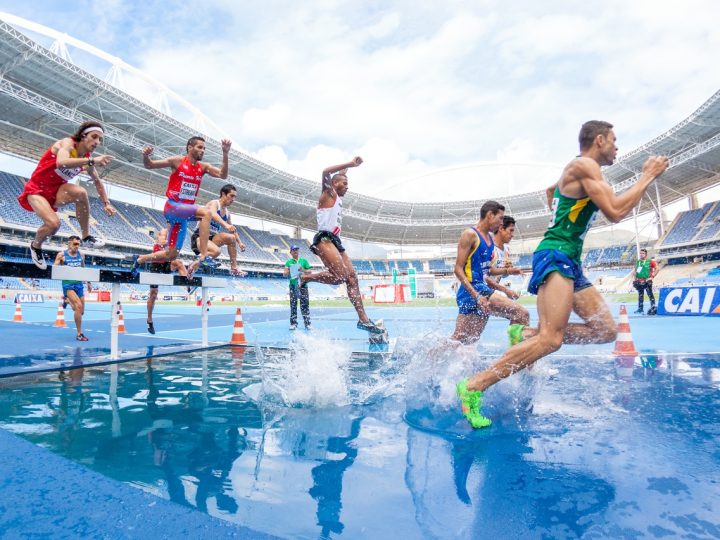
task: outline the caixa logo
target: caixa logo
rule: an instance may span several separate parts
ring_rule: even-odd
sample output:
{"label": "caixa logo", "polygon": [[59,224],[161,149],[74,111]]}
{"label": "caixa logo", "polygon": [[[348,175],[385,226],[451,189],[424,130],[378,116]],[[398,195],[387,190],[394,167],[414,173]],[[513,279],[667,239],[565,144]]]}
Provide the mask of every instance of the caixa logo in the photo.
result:
{"label": "caixa logo", "polygon": [[681,287],[677,288],[661,288],[658,314],[671,315],[688,315],[692,316],[705,315],[709,315],[720,316],[720,287]]}

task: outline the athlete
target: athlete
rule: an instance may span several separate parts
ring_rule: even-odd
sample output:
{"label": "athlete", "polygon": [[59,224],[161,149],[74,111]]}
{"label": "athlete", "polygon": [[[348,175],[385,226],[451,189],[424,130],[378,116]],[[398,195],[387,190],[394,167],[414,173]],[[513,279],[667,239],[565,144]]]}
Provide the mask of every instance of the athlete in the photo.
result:
{"label": "athlete", "polygon": [[95,168],[108,165],[113,158],[108,155],[100,155],[93,158],[92,154],[103,141],[104,133],[102,126],[99,122],[90,121],[82,123],[74,134],[57,141],[44,153],[18,199],[19,204],[25,209],[36,213],[43,223],[38,229],[34,239],[30,244],[30,252],[33,263],[40,269],[47,269],[47,263],[42,250],[42,243],[59,230],[61,223],[56,211],[59,207],[74,203],[77,218],[80,224],[84,246],[90,248],[99,248],[104,246],[106,242],[89,234],[89,201],[87,192],[83,187],[69,182],[84,171],[91,177],[106,212],[110,217],[116,212],[109,199]]}
{"label": "athlete", "polygon": [[[502,224],[498,230],[493,236],[493,241],[495,245],[494,250],[493,261],[488,273],[492,278],[499,282],[501,276],[518,275],[522,274],[522,270],[513,266],[510,256],[510,250],[508,245],[514,236],[516,226],[516,222],[514,218],[510,216],[504,215]],[[520,296],[514,293],[515,298]]]}
{"label": "athlete", "polygon": [[200,221],[198,244],[200,258],[192,263],[188,270],[188,275],[192,275],[206,257],[208,252],[208,239],[211,213],[207,208],[195,204],[203,176],[207,174],[216,178],[226,179],[228,175],[228,164],[231,141],[225,139],[221,141],[223,157],[223,162],[220,168],[201,161],[205,151],[205,141],[202,137],[196,136],[187,140],[185,156],[174,156],[158,160],[150,159],[154,149],[151,145],[143,148],[143,163],[145,168],[150,169],[170,168],[171,172],[166,192],[167,200],[164,209],[164,215],[169,224],[167,249],[134,258],[131,270],[136,275],[140,265],[148,262],[175,259],[182,248],[186,233],[188,222],[192,220]]}
{"label": "athlete", "polygon": [[474,227],[467,228],[462,232],[458,243],[457,254],[454,272],[459,282],[456,297],[459,313],[456,320],[456,327],[451,339],[464,344],[471,344],[478,340],[486,325],[490,315],[500,316],[509,319],[512,325],[520,330],[529,323],[529,315],[527,310],[510,299],[517,296],[515,292],[492,279],[488,279],[488,274],[494,259],[494,251],[495,247],[491,233],[496,233],[503,222],[504,214],[504,206],[495,201],[487,201],[481,206],[480,219]]}
{"label": "athlete", "polygon": [[[187,270],[185,265],[180,259],[175,259],[171,261],[155,260],[149,263],[149,271],[160,273],[171,273],[175,271],[181,276],[187,276]],[[147,303],[147,331],[151,334],[155,334],[153,315],[154,308],[158,294],[158,285],[150,285]],[[164,251],[167,247],[167,228],[158,230],[155,243],[152,249],[153,253]]]}
{"label": "athlete", "polygon": [[311,249],[322,261],[327,268],[325,272],[300,274],[300,286],[310,281],[336,285],[345,283],[348,296],[359,317],[357,328],[372,333],[381,333],[385,330],[371,321],[365,311],[355,270],[340,240],[342,220],[342,198],[348,190],[347,168],[357,167],[364,161],[359,157],[355,157],[352,161],[339,165],[330,166],[322,172],[322,190],[317,209],[318,232],[314,237]]}
{"label": "athlete", "polygon": [[[247,274],[238,269],[237,256],[237,248],[244,252],[246,248],[232,222],[228,208],[235,200],[238,190],[231,184],[226,184],[221,188],[220,198],[207,203],[206,207],[211,213],[208,244],[208,255],[213,261],[221,255],[221,246],[227,246],[231,267],[230,273],[234,276],[242,276]],[[200,253],[198,242],[200,235],[200,229],[198,225],[191,238],[191,247],[196,256]]]}
{"label": "athlete", "polygon": [[[559,181],[547,190],[551,219],[549,226],[533,257],[533,273],[527,290],[538,295],[537,306],[539,320],[538,329],[526,329],[518,335],[518,343],[510,348],[490,368],[458,383],[457,390],[463,413],[473,428],[487,427],[492,422],[481,414],[483,392],[496,383],[560,348],[562,343],[583,344],[612,342],[617,336],[617,327],[606,303],[582,272],[580,257],[585,236],[599,209],[611,223],[618,223],[638,204],[650,184],[668,168],[668,158],[664,156],[651,156],[645,162],[637,182],[622,194],[615,195],[611,186],[603,177],[600,167],[613,164],[617,153],[616,138],[612,124],[602,121],[591,121],[584,123],[579,133],[580,155],[566,166]],[[574,312],[585,322],[581,323],[569,323],[570,312]]]}
{"label": "athlete", "polygon": [[[79,341],[89,341],[82,331],[82,317],[84,313],[85,302],[84,293],[84,285],[82,281],[72,280],[62,280],[63,301],[64,307],[68,302],[73,309],[76,328],[76,339]],[[65,265],[71,267],[85,267],[84,258],[79,250],[81,239],[75,235],[71,235],[68,240],[68,249],[58,252],[54,262],[55,265]]]}

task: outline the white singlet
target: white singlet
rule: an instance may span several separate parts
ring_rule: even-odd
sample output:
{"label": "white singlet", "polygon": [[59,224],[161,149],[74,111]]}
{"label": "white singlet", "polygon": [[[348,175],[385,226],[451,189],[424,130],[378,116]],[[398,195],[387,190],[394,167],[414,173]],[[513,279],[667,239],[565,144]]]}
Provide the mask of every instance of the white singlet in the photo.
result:
{"label": "white singlet", "polygon": [[317,217],[318,231],[325,231],[330,232],[338,237],[341,231],[342,217],[342,201],[340,196],[336,194],[335,204],[329,208],[317,208]]}

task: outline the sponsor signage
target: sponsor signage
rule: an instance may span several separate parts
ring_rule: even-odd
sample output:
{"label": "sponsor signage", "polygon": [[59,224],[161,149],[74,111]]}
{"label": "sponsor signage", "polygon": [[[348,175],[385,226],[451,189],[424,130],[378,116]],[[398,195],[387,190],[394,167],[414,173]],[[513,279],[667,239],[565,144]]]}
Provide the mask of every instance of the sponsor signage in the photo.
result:
{"label": "sponsor signage", "polygon": [[679,287],[661,288],[658,306],[658,315],[707,316],[720,316],[720,286],[704,286],[700,287]]}
{"label": "sponsor signage", "polygon": [[43,303],[45,302],[43,294],[35,293],[18,293],[15,297],[15,303]]}

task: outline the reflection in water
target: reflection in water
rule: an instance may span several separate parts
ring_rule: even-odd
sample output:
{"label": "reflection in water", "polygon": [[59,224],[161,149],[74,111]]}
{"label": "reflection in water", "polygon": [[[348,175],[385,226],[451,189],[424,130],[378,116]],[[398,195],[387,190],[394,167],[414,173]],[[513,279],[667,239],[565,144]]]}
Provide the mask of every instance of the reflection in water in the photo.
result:
{"label": "reflection in water", "polygon": [[348,387],[337,404],[288,406],[261,394],[264,369],[253,350],[233,350],[103,367],[77,367],[57,375],[42,376],[32,386],[0,379],[0,426],[114,478],[189,507],[281,537],[324,538],[386,538],[402,533],[403,538],[576,538],[720,536],[719,470],[720,408],[717,359],[651,355],[626,360],[609,358],[590,362],[553,359],[560,375],[519,377],[487,398],[495,422],[490,429],[472,433],[447,395],[456,376],[452,362],[427,368],[384,358],[345,359],[332,375]]}

